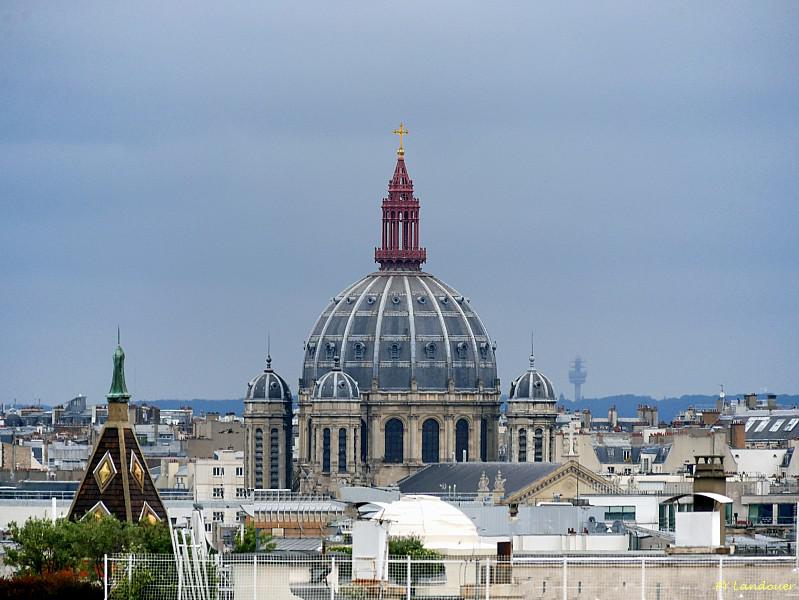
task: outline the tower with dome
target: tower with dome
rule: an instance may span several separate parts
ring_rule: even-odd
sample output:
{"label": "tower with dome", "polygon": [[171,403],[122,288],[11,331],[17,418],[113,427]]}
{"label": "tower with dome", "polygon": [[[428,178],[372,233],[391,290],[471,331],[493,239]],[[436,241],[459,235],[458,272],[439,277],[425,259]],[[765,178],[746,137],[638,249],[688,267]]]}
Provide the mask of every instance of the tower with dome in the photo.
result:
{"label": "tower with dome", "polygon": [[[408,132],[402,125],[394,132],[401,137],[394,170],[381,206],[380,244],[373,253],[379,268],[345,287],[328,302],[312,326],[305,341],[298,389],[297,442],[293,487],[305,492],[335,492],[343,485],[391,485],[433,462],[498,461],[501,390],[497,372],[495,345],[469,297],[421,268],[428,258],[420,237],[420,203],[406,165],[403,137]],[[248,425],[248,450],[255,458],[247,461],[252,486],[272,487],[265,477],[257,478],[258,469],[270,469],[264,440],[259,442],[254,429]],[[248,389],[248,411],[258,409]],[[286,444],[283,455],[291,455],[292,447]]]}

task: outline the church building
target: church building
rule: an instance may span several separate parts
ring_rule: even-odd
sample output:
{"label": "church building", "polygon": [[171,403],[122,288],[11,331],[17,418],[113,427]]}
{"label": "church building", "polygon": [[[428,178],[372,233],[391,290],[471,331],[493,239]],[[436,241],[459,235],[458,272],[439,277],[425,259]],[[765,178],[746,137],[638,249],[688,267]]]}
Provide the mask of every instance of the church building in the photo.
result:
{"label": "church building", "polygon": [[[291,446],[290,392],[284,381],[269,369],[250,383],[245,401],[247,482],[250,487],[292,487],[308,493],[334,493],[343,485],[391,485],[430,464],[450,462],[489,462],[498,460],[501,390],[497,372],[495,345],[469,297],[421,268],[428,258],[420,237],[420,204],[405,162],[403,137],[408,131],[402,125],[394,132],[400,138],[395,167],[381,206],[380,246],[374,249],[374,260],[380,267],[339,291],[322,310],[305,341],[298,395],[298,449]],[[549,381],[532,368],[515,382],[511,394],[514,408],[523,416],[512,421],[516,438],[512,461],[551,461],[554,420],[554,392]],[[520,431],[529,437],[529,453],[519,454]],[[295,450],[298,458],[290,481],[290,464],[283,459]]]}

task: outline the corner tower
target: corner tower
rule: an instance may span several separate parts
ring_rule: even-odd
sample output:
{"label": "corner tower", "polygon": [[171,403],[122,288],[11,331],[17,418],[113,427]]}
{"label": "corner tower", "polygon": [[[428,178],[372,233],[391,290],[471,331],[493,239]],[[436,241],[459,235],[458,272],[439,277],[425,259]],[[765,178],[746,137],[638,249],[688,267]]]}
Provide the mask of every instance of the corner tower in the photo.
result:
{"label": "corner tower", "polygon": [[[374,259],[381,267],[337,293],[327,304],[313,326],[304,345],[303,369],[299,387],[299,463],[303,491],[322,491],[332,478],[364,481],[366,485],[390,485],[430,463],[458,461],[496,461],[500,392],[493,342],[468,297],[420,268],[427,261],[426,249],[420,245],[420,204],[406,165],[403,138],[407,131],[402,125],[394,132],[401,136],[395,167],[381,206],[381,245],[375,249]],[[344,402],[315,397],[315,388],[336,367],[358,384],[360,426],[351,421],[354,397]],[[328,439],[333,439],[333,457],[337,447],[335,438],[328,438],[325,429],[335,434],[332,424],[340,418],[345,423],[348,456],[360,462],[350,474],[351,460],[346,463],[347,474],[320,474]]]}
{"label": "corner tower", "polygon": [[131,396],[126,387],[124,368],[125,354],[119,342],[113,356],[114,367],[111,387],[107,396],[108,404],[108,419],[102,429],[71,507],[68,516],[72,521],[88,517],[95,518],[112,515],[121,521],[134,522],[143,521],[154,523],[167,519],[167,513],[153,482],[128,416],[128,403]]}
{"label": "corner tower", "polygon": [[531,348],[528,370],[518,377],[512,382],[508,398],[507,421],[507,445],[510,462],[552,462],[554,458],[554,437],[557,417],[555,391],[551,380],[538,370],[535,365],[535,357]]}
{"label": "corner tower", "polygon": [[267,354],[266,369],[248,383],[244,401],[245,445],[245,485],[250,489],[286,489],[292,487],[293,408],[291,391],[286,381],[273,370],[271,355]]}

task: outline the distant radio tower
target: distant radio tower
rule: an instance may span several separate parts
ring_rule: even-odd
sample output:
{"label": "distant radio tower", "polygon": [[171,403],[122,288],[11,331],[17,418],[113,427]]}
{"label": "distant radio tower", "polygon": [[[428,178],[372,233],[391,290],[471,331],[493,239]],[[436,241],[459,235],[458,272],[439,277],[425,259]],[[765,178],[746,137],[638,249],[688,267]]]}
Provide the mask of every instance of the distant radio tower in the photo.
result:
{"label": "distant radio tower", "polygon": [[587,376],[587,370],[584,369],[585,361],[578,355],[572,363],[571,368],[569,371],[569,380],[574,386],[574,401],[578,402],[582,400],[581,386],[585,383]]}

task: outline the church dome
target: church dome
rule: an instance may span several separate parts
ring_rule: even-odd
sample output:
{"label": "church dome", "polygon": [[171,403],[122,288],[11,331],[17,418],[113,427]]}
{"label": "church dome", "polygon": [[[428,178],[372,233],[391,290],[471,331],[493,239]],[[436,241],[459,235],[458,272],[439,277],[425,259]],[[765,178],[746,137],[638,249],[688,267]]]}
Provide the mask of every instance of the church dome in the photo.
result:
{"label": "church dome", "polygon": [[306,343],[303,370],[303,385],[308,388],[320,373],[332,368],[334,356],[340,356],[342,366],[357,382],[361,390],[370,390],[374,378],[379,390],[410,390],[414,379],[418,390],[445,391],[451,378],[455,390],[476,390],[480,381],[485,388],[495,388],[496,364],[492,342],[479,316],[467,298],[432,275],[423,272],[393,271],[380,271],[369,275],[339,292],[327,305],[313,327]]}
{"label": "church dome", "polygon": [[530,367],[526,372],[514,380],[511,385],[510,400],[535,400],[556,401],[554,387],[550,379],[536,369],[534,363],[535,359],[532,354],[530,357]]}
{"label": "church dome", "polygon": [[332,370],[324,374],[315,384],[313,392],[313,398],[317,400],[340,400],[359,399],[359,387],[357,382],[349,375],[342,371],[337,357],[335,357]]}
{"label": "church dome", "polygon": [[264,371],[249,382],[245,397],[245,401],[282,401],[291,400],[291,392],[289,387],[285,380],[272,370],[271,363],[271,357],[267,357],[267,366]]}
{"label": "church dome", "polygon": [[[401,391],[477,391],[481,388],[498,394],[494,346],[480,318],[464,295],[435,277],[420,270],[427,258],[426,249],[420,246],[419,231],[420,204],[407,170],[401,141],[394,173],[382,202],[382,245],[375,249],[375,261],[380,263],[380,271],[368,275],[347,287],[331,299],[312,328],[306,343],[300,387],[308,390],[318,378],[333,367],[334,356],[340,357],[342,369],[356,380],[360,390]],[[395,133],[402,135],[408,132],[401,126]]]}

